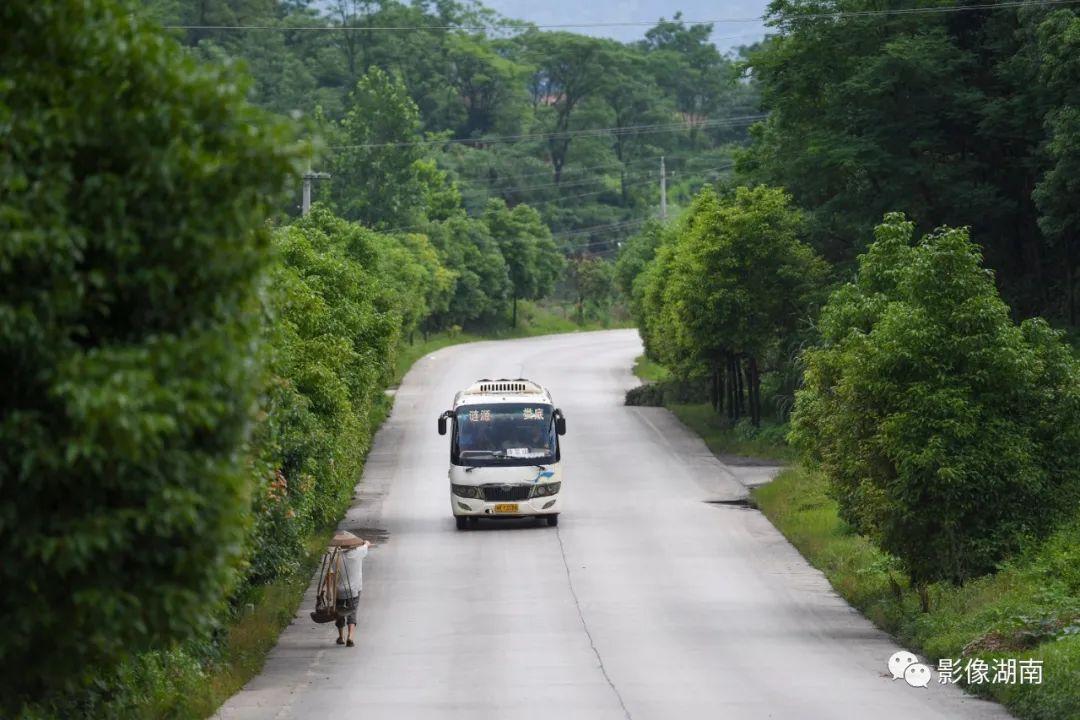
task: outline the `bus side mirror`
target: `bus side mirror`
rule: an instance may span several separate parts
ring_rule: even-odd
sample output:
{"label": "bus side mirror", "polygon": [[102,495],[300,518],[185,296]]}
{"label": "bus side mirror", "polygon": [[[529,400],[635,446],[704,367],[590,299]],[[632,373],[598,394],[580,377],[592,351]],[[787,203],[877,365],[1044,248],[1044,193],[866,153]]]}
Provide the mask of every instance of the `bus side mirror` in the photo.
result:
{"label": "bus side mirror", "polygon": [[555,427],[557,435],[565,435],[566,431],[566,422],[565,418],[562,414],[561,411],[557,410],[555,416]]}
{"label": "bus side mirror", "polygon": [[439,435],[445,435],[447,431],[447,420],[449,413],[445,412],[438,417],[438,431]]}

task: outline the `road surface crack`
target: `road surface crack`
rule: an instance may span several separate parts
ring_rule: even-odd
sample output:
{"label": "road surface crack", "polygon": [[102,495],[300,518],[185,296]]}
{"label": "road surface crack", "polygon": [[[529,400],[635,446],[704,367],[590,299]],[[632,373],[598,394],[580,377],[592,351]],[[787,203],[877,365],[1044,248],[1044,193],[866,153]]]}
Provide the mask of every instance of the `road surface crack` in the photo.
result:
{"label": "road surface crack", "polygon": [[632,720],[632,717],[618,689],[611,678],[596,645],[593,637],[582,611],[580,601],[576,592],[566,555],[565,547],[558,526],[556,532],[561,556],[567,577],[569,590],[572,597],[579,620],[604,678],[618,701],[626,720]]}

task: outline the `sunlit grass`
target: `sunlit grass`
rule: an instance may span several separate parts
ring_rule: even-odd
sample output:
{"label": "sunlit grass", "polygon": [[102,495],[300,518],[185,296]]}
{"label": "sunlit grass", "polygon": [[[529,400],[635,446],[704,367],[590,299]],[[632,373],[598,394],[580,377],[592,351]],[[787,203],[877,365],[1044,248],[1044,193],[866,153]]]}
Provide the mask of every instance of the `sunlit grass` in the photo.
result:
{"label": "sunlit grass", "polygon": [[651,360],[643,354],[636,358],[633,370],[635,375],[645,382],[658,382],[670,379],[671,375],[669,371],[663,366]]}

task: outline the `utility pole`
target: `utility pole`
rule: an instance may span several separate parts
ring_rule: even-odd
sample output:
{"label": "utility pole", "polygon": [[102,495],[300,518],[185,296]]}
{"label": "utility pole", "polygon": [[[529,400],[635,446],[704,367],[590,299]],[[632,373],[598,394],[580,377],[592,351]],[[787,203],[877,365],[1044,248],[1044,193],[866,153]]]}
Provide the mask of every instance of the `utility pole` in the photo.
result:
{"label": "utility pole", "polygon": [[302,215],[306,216],[309,213],[311,204],[311,186],[313,180],[324,179],[330,179],[330,174],[322,172],[313,172],[309,169],[303,176]]}
{"label": "utility pole", "polygon": [[661,219],[667,219],[666,178],[665,159],[662,155],[660,158],[660,215]]}

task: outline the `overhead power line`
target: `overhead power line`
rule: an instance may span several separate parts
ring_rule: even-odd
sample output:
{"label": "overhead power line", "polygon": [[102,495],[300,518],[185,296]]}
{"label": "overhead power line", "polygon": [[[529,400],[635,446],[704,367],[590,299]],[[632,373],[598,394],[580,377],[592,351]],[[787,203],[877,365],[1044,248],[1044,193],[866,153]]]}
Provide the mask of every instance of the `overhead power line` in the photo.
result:
{"label": "overhead power line", "polygon": [[584,234],[606,231],[614,229],[621,229],[647,222],[651,218],[641,218],[599,225],[556,233],[551,236],[555,238],[567,237]]}
{"label": "overhead power line", "polygon": [[[567,196],[558,197],[540,201],[529,201],[522,204],[534,207],[559,202],[574,200],[586,197],[608,193],[617,193],[622,189],[620,188],[606,188],[601,190]],[[629,181],[621,184],[627,187],[656,182],[654,177],[649,178]]]}
{"label": "overhead power line", "polygon": [[663,124],[594,128],[560,131],[545,133],[535,133],[475,138],[450,138],[433,140],[377,143],[327,146],[331,150],[368,149],[394,147],[404,147],[452,144],[489,144],[507,142],[519,142],[527,140],[562,139],[584,136],[627,135],[670,132],[731,126],[736,127],[743,124],[749,124],[766,118],[768,114],[760,113],[755,115],[737,116],[690,122],[684,121]]}
{"label": "overhead power line", "polygon": [[[659,156],[621,162],[617,161],[592,166],[565,168],[562,176],[572,180],[571,175],[591,170],[623,167],[645,163],[654,163],[658,160]],[[514,179],[530,177],[551,176],[555,169],[549,165],[547,170],[537,172],[507,176]],[[459,178],[455,182],[475,183],[477,184],[486,180],[478,178]],[[499,168],[490,167],[485,170],[499,172]],[[491,184],[498,181],[489,179],[485,181]]]}
{"label": "overhead power line", "polygon": [[[656,174],[650,173],[651,177],[623,182],[620,187],[606,188],[602,190],[568,196],[563,196],[535,202],[529,201],[522,203],[531,207],[572,200],[590,196],[613,192],[619,192],[622,186],[635,186],[654,182],[658,179]],[[731,169],[734,165],[734,161],[725,165],[711,168],[705,168],[694,170],[682,171],[682,174],[691,176]],[[670,180],[678,175],[674,172],[669,172],[667,176]],[[494,188],[497,193],[500,189]]]}
{"label": "overhead power line", "polygon": [[[541,24],[511,22],[493,25],[407,25],[331,26],[225,25],[165,25],[163,29],[174,30],[312,32],[405,32],[418,31],[521,32],[536,29],[573,29],[635,27],[652,27],[658,25],[656,20],[642,21],[620,21]],[[832,19],[881,16],[939,14],[1032,6],[1054,6],[1078,4],[1080,0],[1006,0],[1002,2],[958,6],[951,5],[875,10],[809,13],[797,16],[802,19]],[[741,16],[698,20],[682,19],[686,25],[708,25],[750,23],[758,23],[769,20],[764,16]]]}
{"label": "overhead power line", "polygon": [[[496,185],[490,185],[480,188],[472,187],[476,189],[483,189],[501,193],[518,192],[531,192],[535,190],[549,190],[553,188],[575,188],[584,185],[589,185],[604,179],[605,175],[593,175],[595,176],[556,182],[546,182],[542,185],[532,185],[514,188],[501,188]],[[626,173],[625,177],[642,177],[646,175],[656,176],[657,172],[652,169],[645,171],[637,171],[633,173]]]}

